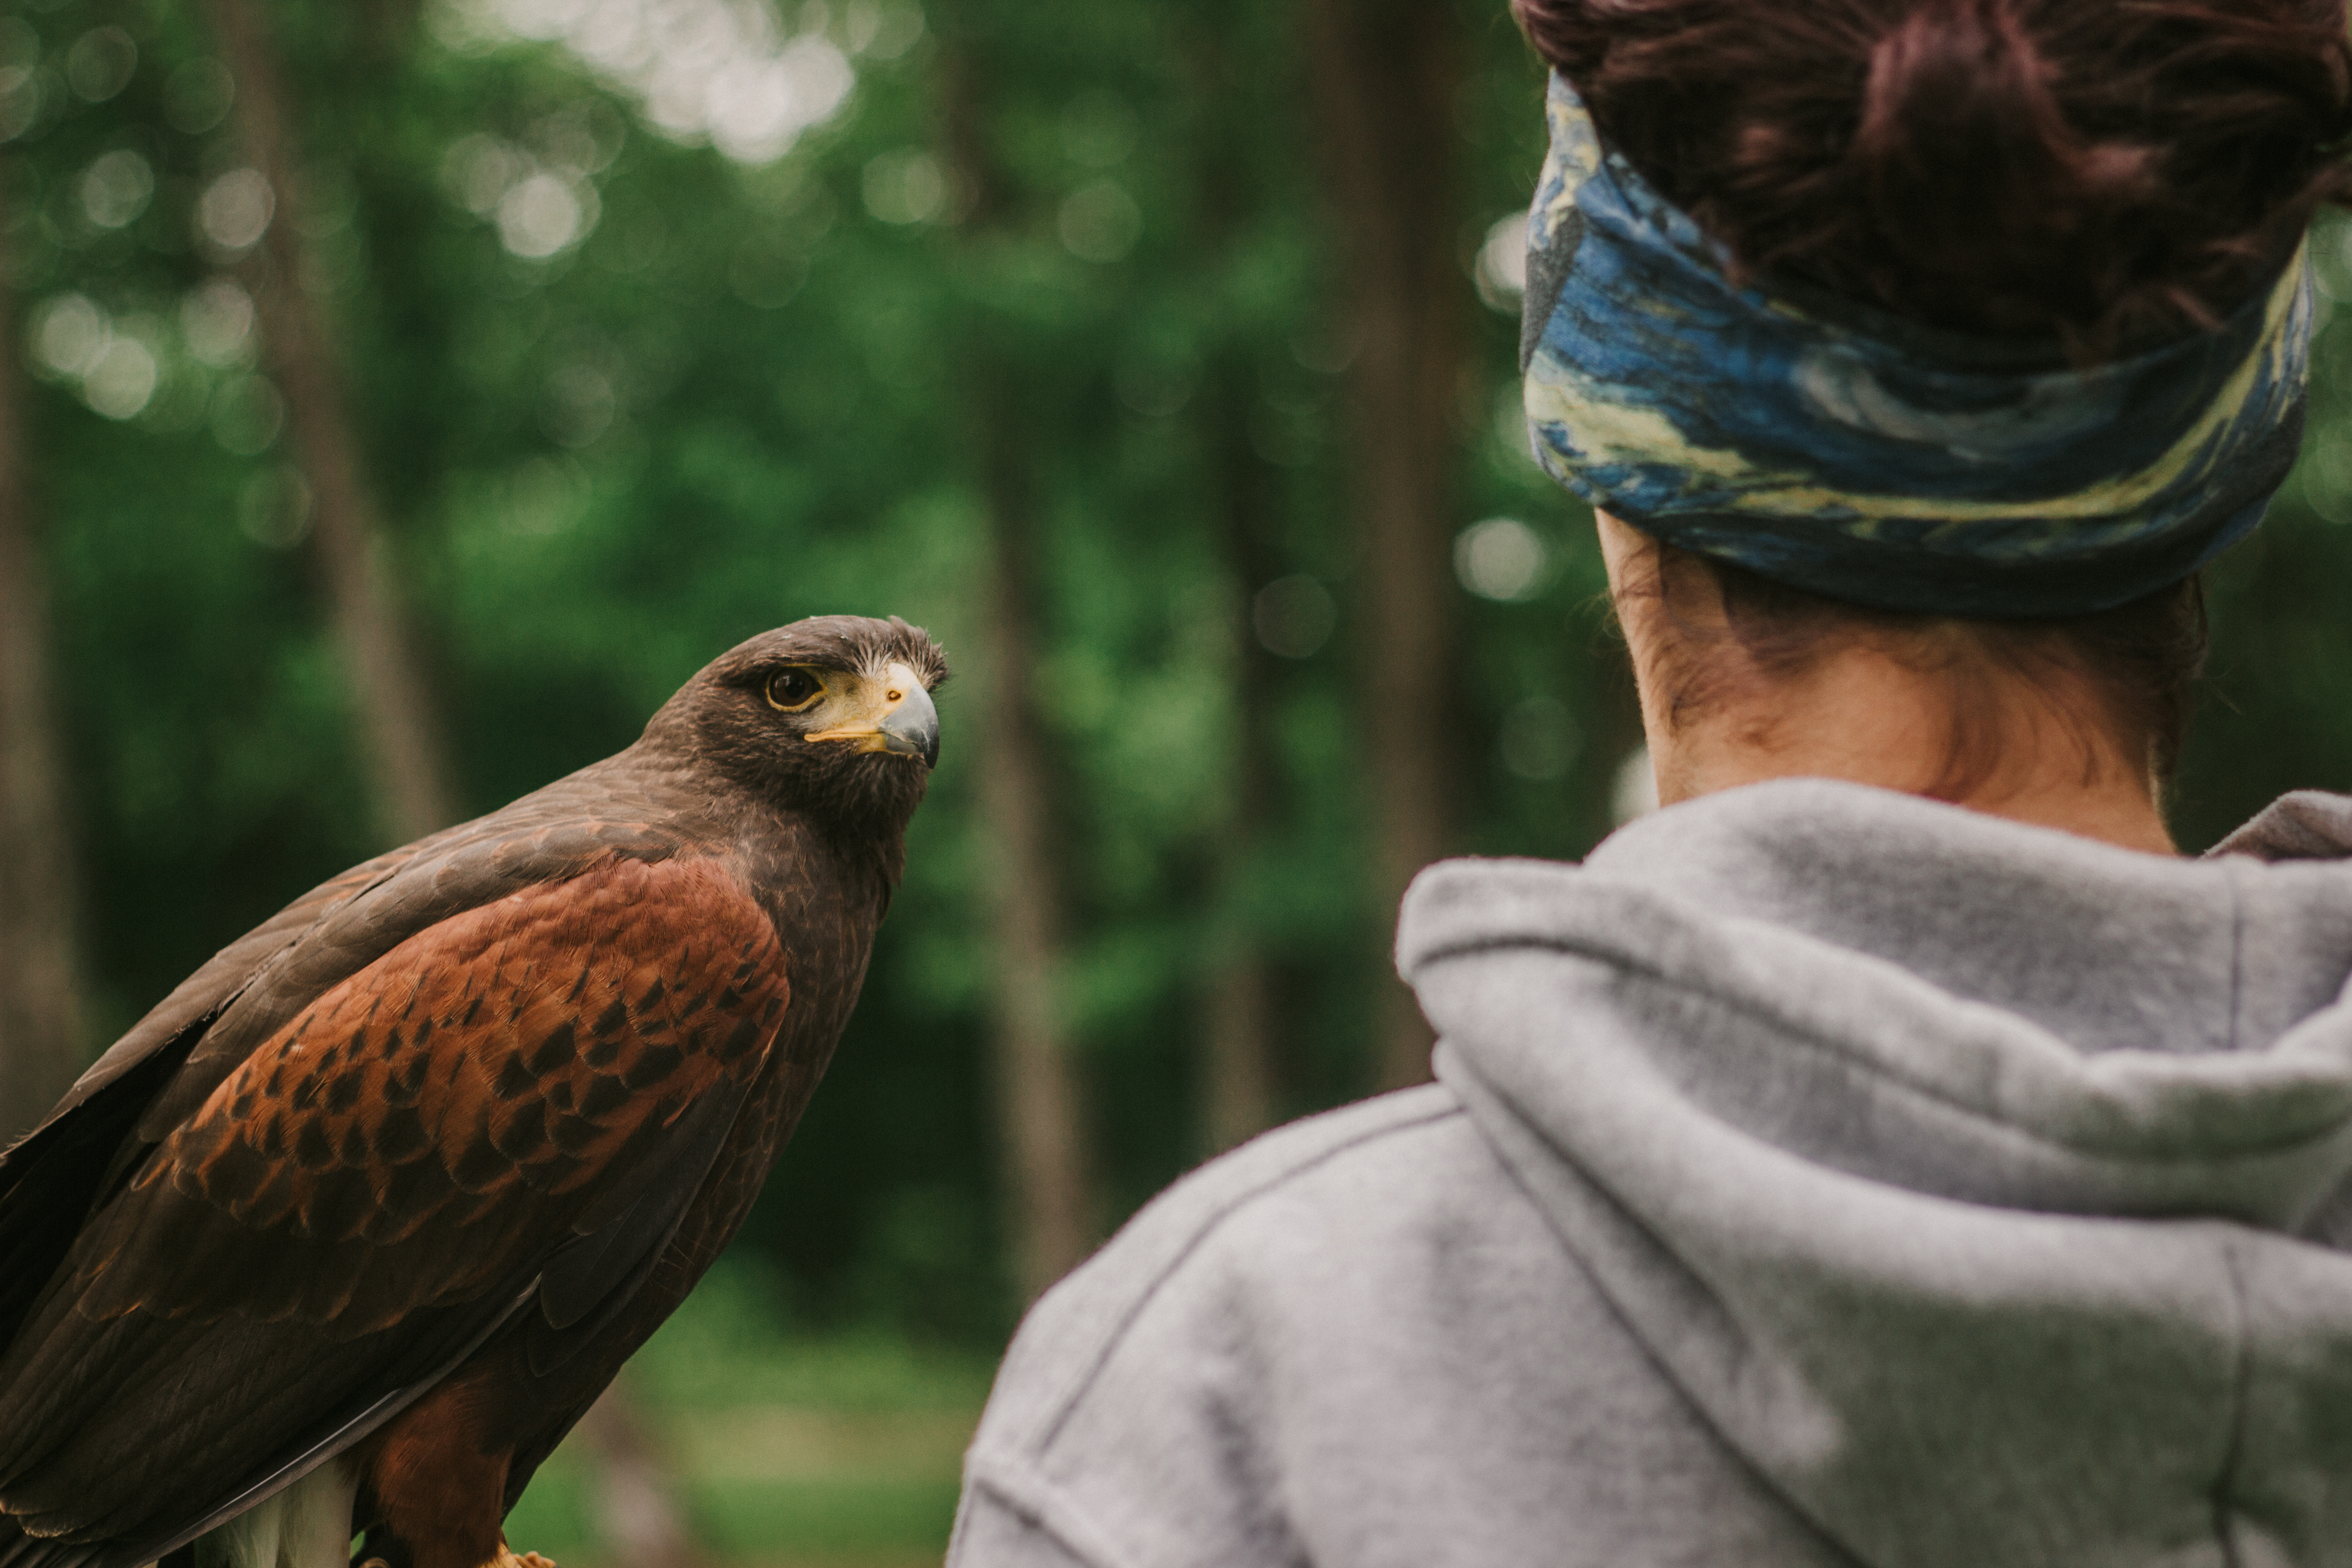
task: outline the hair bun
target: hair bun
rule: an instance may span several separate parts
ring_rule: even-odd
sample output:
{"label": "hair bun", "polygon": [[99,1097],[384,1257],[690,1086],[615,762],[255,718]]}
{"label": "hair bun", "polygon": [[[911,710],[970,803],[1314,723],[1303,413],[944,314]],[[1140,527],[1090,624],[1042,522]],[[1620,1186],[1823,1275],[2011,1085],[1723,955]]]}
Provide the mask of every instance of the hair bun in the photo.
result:
{"label": "hair bun", "polygon": [[2352,130],[2352,58],[2343,0],[2171,0],[2124,6],[2019,0],[1512,0],[1530,41],[1577,86],[1606,141],[1753,268],[1784,272],[1931,325],[2011,336],[2064,336],[2087,356],[2218,321],[2275,270],[2321,203],[2352,198],[2352,174],[2338,156]]}
{"label": "hair bun", "polygon": [[2109,229],[2119,209],[2151,198],[2152,157],[2145,147],[2092,143],[2071,125],[2053,87],[2057,72],[2044,58],[2011,0],[1934,0],[1911,9],[1871,48],[1858,122],[1849,153],[1858,184],[1895,258],[1958,289],[2000,276],[2030,256],[2062,277],[2070,270],[2088,282],[2103,269],[2098,254],[2066,256],[2066,247]]}
{"label": "hair bun", "polygon": [[2053,144],[2072,138],[2047,83],[2048,69],[2007,0],[1931,0],[1903,17],[1870,49],[1853,151],[1865,162],[1980,177],[2000,165],[2048,163]]}

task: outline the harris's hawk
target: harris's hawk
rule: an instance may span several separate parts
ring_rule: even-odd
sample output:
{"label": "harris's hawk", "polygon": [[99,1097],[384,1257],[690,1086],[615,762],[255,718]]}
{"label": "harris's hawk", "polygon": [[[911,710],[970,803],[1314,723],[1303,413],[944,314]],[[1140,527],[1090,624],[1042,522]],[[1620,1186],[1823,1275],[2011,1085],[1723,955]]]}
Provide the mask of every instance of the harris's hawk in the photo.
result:
{"label": "harris's hawk", "polygon": [[184,1562],[206,1531],[208,1561],[343,1568],[354,1532],[392,1568],[477,1568],[512,1562],[500,1521],[537,1466],[690,1288],[739,1226],[825,1067],[856,998],[939,742],[930,690],[947,673],[939,647],[904,622],[831,616],[800,622],[737,647],[689,680],[630,748],[481,818],[398,849],[328,881],[223,951],[110,1048],[40,1126],[0,1156],[0,1568],[123,1568]]}

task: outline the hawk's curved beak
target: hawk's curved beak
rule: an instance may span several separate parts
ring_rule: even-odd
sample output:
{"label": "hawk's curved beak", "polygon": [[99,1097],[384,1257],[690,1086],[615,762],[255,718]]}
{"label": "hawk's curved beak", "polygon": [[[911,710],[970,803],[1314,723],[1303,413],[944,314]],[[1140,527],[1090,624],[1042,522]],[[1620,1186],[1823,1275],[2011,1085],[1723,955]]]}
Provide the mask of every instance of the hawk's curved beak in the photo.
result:
{"label": "hawk's curved beak", "polygon": [[940,742],[940,728],[937,709],[920,683],[909,683],[903,700],[877,726],[884,739],[882,751],[920,757],[927,768],[936,765]]}
{"label": "hawk's curved beak", "polygon": [[916,673],[903,663],[892,663],[883,679],[868,680],[861,689],[862,701],[852,699],[852,721],[804,736],[808,742],[845,742],[860,752],[877,751],[920,758],[928,767],[935,765],[939,749],[939,719],[935,706]]}

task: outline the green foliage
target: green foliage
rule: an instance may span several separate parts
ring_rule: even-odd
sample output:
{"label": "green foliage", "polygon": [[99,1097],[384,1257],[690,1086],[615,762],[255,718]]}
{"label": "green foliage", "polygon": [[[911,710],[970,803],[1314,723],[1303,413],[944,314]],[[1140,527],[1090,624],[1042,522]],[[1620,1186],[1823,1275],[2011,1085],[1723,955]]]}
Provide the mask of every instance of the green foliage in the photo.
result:
{"label": "green foliage", "polygon": [[717,1267],[632,1362],[632,1374],[648,1400],[659,1407],[698,1414],[781,1406],[862,1415],[944,1411],[961,1415],[978,1408],[985,1395],[994,1363],[987,1355],[931,1345],[868,1322],[833,1331],[795,1321],[780,1308],[795,1291],[773,1267],[755,1258],[733,1258]]}
{"label": "green foliage", "polygon": [[2352,297],[2352,221],[2330,213],[2316,226],[2310,241],[2326,316],[2315,350],[2309,429],[2299,465],[2262,528],[2208,574],[2215,648],[2179,780],[2172,816],[2185,848],[2210,845],[2280,794],[2294,788],[2352,788],[2352,713],[2345,700],[2345,676],[2352,670],[2352,621],[2342,611],[2343,585],[2352,580],[2352,324],[2343,307]]}
{"label": "green foliage", "polygon": [[[903,1336],[868,1325],[844,1332],[814,1331],[779,1313],[792,1289],[765,1266],[737,1258],[721,1263],[632,1363],[629,1375],[642,1412],[672,1465],[696,1541],[730,1559],[854,1562],[862,1567],[939,1558],[954,1512],[961,1465],[993,1371],[989,1353],[917,1347]],[[611,1559],[585,1462],[574,1445],[557,1450],[507,1522],[510,1540],[564,1562]]]}
{"label": "green foliage", "polygon": [[[808,1326],[875,1321],[936,1341],[985,1346],[1008,1327],[982,1016],[991,963],[971,742],[988,680],[972,591],[982,558],[965,383],[952,347],[976,339],[1003,359],[1031,447],[1045,535],[1043,693],[1059,770],[1052,788],[1076,916],[1067,983],[1114,1221],[1198,1156],[1192,1060],[1217,944],[1256,943],[1278,974],[1284,1108],[1297,1113],[1360,1093],[1390,913],[1369,897],[1349,652],[1370,636],[1351,598],[1357,544],[1344,517],[1336,237],[1318,183],[1299,7],[1225,1],[818,1],[775,11],[780,37],[822,37],[856,73],[847,101],[775,159],[742,162],[654,128],[643,95],[562,43],[514,37],[477,0],[268,6],[298,104],[310,280],[328,306],[371,474],[473,808],[485,809],[619,747],[684,676],[740,637],[811,612],[898,613],[937,632],[958,664],[938,782],[844,1052],[746,1234]],[[202,202],[242,155],[199,100],[213,45],[198,7],[153,0],[31,0],[0,21],[0,105],[6,278],[30,312],[18,353],[41,371],[29,430],[56,602],[100,1026],[121,1028],[220,944],[317,879],[379,847],[302,534],[302,500],[247,340],[205,340],[200,302],[233,264],[204,234]],[[1473,263],[1492,226],[1522,205],[1541,155],[1540,78],[1496,0],[1455,0],[1462,47],[1459,247],[1475,352],[1462,390],[1456,520],[1518,519],[1542,546],[1542,568],[1501,600],[1465,594],[1455,710],[1429,716],[1430,740],[1475,760],[1458,814],[1464,849],[1576,856],[1610,826],[1612,780],[1636,731],[1585,514],[1539,476],[1515,429],[1516,318],[1474,302]],[[2269,529],[2215,574],[2216,692],[2179,792],[2184,834],[2202,845],[2282,787],[2352,783],[2352,725],[2339,694],[2352,629],[2334,601],[2352,558],[2342,321],[2326,331],[2310,455]],[[1273,842],[1236,888],[1215,874],[1234,802],[1238,654],[1260,587],[1296,577],[1337,599],[1337,630],[1275,663]],[[952,222],[970,196],[942,173],[939,28],[953,28],[987,79],[986,143],[1005,174],[1003,218],[979,241]],[[92,301],[160,378],[136,410],[36,341],[69,297]],[[75,49],[111,26],[138,51],[126,83],[95,100],[74,84]],[[1251,568],[1233,559],[1226,463],[1235,450],[1268,499]],[[153,188],[116,226],[93,173],[110,153],[134,153]],[[517,193],[534,170],[561,187],[537,232]],[[2320,237],[2332,296],[2352,293],[2341,227]],[[537,249],[569,200],[576,236]]]}

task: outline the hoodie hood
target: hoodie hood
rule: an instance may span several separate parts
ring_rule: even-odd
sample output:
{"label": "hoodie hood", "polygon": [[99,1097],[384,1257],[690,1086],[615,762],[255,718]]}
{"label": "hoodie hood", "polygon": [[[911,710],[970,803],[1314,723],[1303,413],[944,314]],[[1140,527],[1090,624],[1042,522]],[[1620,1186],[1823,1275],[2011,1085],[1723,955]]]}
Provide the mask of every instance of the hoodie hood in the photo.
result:
{"label": "hoodie hood", "polygon": [[1438,1073],[1653,1356],[1723,1437],[1828,1535],[1873,1568],[2352,1564],[2352,1261],[2335,1244],[2352,1233],[2351,868],[2352,809],[2333,796],[2291,796],[2204,861],[2168,861],[1862,785],[1787,780],[1708,796],[1649,816],[1612,837],[1581,867],[1523,861],[1451,862],[1425,872],[1406,900],[1398,958],[1441,1036]]}

